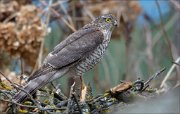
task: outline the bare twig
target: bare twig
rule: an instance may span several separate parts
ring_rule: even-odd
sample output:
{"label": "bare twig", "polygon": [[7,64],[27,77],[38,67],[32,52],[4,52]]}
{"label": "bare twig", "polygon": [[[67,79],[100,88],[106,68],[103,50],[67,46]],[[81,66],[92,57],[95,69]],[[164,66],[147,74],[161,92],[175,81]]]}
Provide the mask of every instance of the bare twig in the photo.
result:
{"label": "bare twig", "polygon": [[49,11],[53,11],[51,12],[54,13],[57,17],[61,18],[64,23],[74,32],[76,31],[76,30],[73,23],[71,18],[70,17],[69,15],[68,18],[70,22],[69,24],[67,20],[66,22],[66,20],[63,16],[62,17],[60,13],[55,10],[54,10],[53,6],[56,6],[58,4],[56,3],[61,4],[63,3],[61,2],[58,1],[58,2],[51,5],[47,5],[47,3],[43,1],[40,1],[43,5],[48,6]]}
{"label": "bare twig", "polygon": [[83,114],[80,107],[77,99],[74,93],[73,92],[72,96],[74,99],[74,100],[76,103],[80,114]]}
{"label": "bare twig", "polygon": [[[40,67],[42,63],[43,53],[44,49],[43,51],[44,47],[44,39],[42,39],[41,42],[38,56],[36,63],[33,69],[31,74],[35,72],[37,68],[39,68]],[[51,17],[50,12],[45,12],[45,10],[43,10],[42,14],[46,13],[44,14],[46,15],[45,26],[45,35],[49,34],[48,33],[48,29],[47,31],[49,25],[50,17],[50,15]],[[50,0],[49,3],[50,4],[52,4],[52,0]],[[40,2],[44,3],[45,2],[40,0]],[[51,7],[46,8],[48,9]]]}
{"label": "bare twig", "polygon": [[175,62],[171,62],[174,64],[178,65],[180,68],[180,64]]}
{"label": "bare twig", "polygon": [[93,20],[95,19],[95,18],[91,11],[90,11],[85,7],[84,6],[84,10],[89,17]]}
{"label": "bare twig", "polygon": [[68,13],[66,9],[63,4],[63,1],[58,1],[60,5],[61,8],[67,17],[68,20],[71,26],[73,26],[75,28],[74,24],[71,17]]}
{"label": "bare twig", "polygon": [[174,6],[176,9],[180,11],[180,2],[177,2],[180,0],[175,1],[177,0],[170,0],[170,1]]}
{"label": "bare twig", "polygon": [[[164,27],[165,30],[167,31],[168,30],[173,26],[174,22],[177,18],[177,13],[175,13],[169,20]],[[161,32],[157,32],[154,36],[152,46],[153,48],[160,39],[162,35],[162,33]]]}
{"label": "bare twig", "polygon": [[[41,66],[43,53],[44,43],[44,38],[41,43],[40,50],[38,58],[38,66]],[[49,11],[48,13],[47,11],[46,15],[46,19],[45,24],[46,34],[45,32],[46,36],[48,34],[48,30],[47,30],[49,25],[50,17],[51,16]],[[52,0],[50,0],[49,2],[50,6],[52,4]],[[49,7],[48,8],[49,10]]]}
{"label": "bare twig", "polygon": [[53,90],[54,94],[58,96],[61,100],[67,100],[67,97],[62,93],[60,87],[59,89],[59,85],[55,86],[53,82],[51,82],[51,86],[52,85],[54,89]]}
{"label": "bare twig", "polygon": [[77,30],[72,26],[72,25],[68,23],[64,17],[60,15],[57,11],[52,8],[49,9],[56,15],[56,16],[61,18],[64,23],[74,32]]}
{"label": "bare twig", "polygon": [[23,60],[24,59],[20,58],[21,68],[20,81],[19,85],[20,84],[21,86],[22,83],[24,71],[24,65]]}
{"label": "bare twig", "polygon": [[71,105],[70,107],[72,101],[71,100],[74,88],[75,84],[75,81],[71,87],[70,92],[70,93],[67,106],[66,113],[67,114],[69,114],[70,109]]}
{"label": "bare twig", "polygon": [[[34,100],[31,95],[24,90],[20,88],[17,88],[24,92],[30,97],[31,97],[31,99],[34,103],[36,106],[25,105],[15,102],[17,101],[11,100],[0,99],[2,101],[8,102],[13,104],[17,104],[16,105],[25,107],[30,108],[38,108],[38,109],[43,111],[52,110],[59,110],[63,108],[45,108],[43,107]],[[5,92],[1,90],[0,91],[1,92],[4,94]],[[10,99],[13,99],[9,97],[11,96],[6,96]]]}
{"label": "bare twig", "polygon": [[[34,99],[32,96],[32,95],[29,94],[26,90],[22,89],[19,85],[14,83],[10,80],[1,72],[0,73],[5,79],[6,77],[6,80],[10,82],[10,83],[13,87],[26,93],[30,98],[33,102],[35,104],[38,106],[40,106]],[[42,108],[40,107],[39,107],[40,109]],[[15,102],[17,101],[12,101]],[[11,97],[11,99],[12,99],[12,98]]]}
{"label": "bare twig", "polygon": [[147,56],[147,61],[149,66],[152,72],[154,69],[153,70],[154,67],[154,60],[153,62],[154,58],[153,60],[154,56],[153,58],[152,47],[153,49],[152,44],[152,33],[149,26],[147,25],[149,24],[144,24],[144,28],[146,40],[146,46],[147,44],[146,48],[146,52],[145,52]]}
{"label": "bare twig", "polygon": [[10,84],[14,87],[18,86],[21,87],[21,86],[15,83],[14,83],[8,78],[0,71],[0,73]]}
{"label": "bare twig", "polygon": [[156,3],[159,14],[161,22],[160,24],[163,34],[164,32],[164,37],[167,44],[169,48],[169,51],[172,61],[174,60],[173,57],[172,49],[171,44],[171,40],[170,42],[169,37],[165,29],[164,28],[163,18],[160,7],[159,2],[160,1],[156,0]]}
{"label": "bare twig", "polygon": [[9,80],[0,70],[0,73],[8,82],[12,83],[14,83],[10,81],[12,80]]}
{"label": "bare twig", "polygon": [[158,71],[145,82],[144,85],[145,85],[142,91],[146,89],[149,85],[150,82],[158,76],[164,71],[167,69],[165,68],[162,69]]}
{"label": "bare twig", "polygon": [[6,23],[17,16],[17,13],[13,13],[13,14],[6,18],[3,22],[4,23]]}
{"label": "bare twig", "polygon": [[25,90],[24,89],[14,85],[14,87],[22,91],[27,94],[28,98],[29,96],[30,98],[36,106],[40,109],[42,108],[39,103],[35,100],[31,94],[30,94]]}
{"label": "bare twig", "polygon": [[[161,88],[164,87],[166,82],[171,75],[171,74],[175,68],[176,66],[176,64],[173,64],[166,75],[162,82],[160,86]],[[180,61],[180,57],[178,57],[175,62],[175,63],[179,63]]]}
{"label": "bare twig", "polygon": [[10,98],[9,94],[10,92],[6,90],[1,90],[0,88],[0,93],[3,93],[6,97]]}
{"label": "bare twig", "polygon": [[0,99],[2,101],[7,102],[18,105],[19,106],[30,108],[39,108],[37,106],[25,105],[21,104],[11,100]]}

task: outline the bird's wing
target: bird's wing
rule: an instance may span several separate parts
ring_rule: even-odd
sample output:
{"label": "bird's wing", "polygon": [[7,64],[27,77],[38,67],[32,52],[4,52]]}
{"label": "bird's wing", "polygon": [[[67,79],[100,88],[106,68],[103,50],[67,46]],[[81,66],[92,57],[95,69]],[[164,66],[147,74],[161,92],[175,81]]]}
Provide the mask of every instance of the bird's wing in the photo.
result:
{"label": "bird's wing", "polygon": [[49,64],[51,66],[55,68],[60,68],[65,67],[72,64],[73,63],[80,60],[89,52],[93,51],[98,45],[102,43],[103,39],[103,33],[99,30],[96,28],[90,28],[86,29],[81,29],[78,31],[69,36],[66,40],[62,41],[59,45],[57,45],[54,49],[47,57],[45,61],[45,64]]}
{"label": "bird's wing", "polygon": [[52,52],[51,51],[45,59],[44,65],[38,70],[30,76],[29,80],[31,80],[40,76],[45,73],[50,71],[53,69],[59,69],[75,63],[80,60],[89,52],[93,51],[103,40],[103,34],[101,31],[96,28],[89,28],[87,29],[81,29],[78,31],[72,34],[55,47]]}
{"label": "bird's wing", "polygon": [[28,81],[29,81],[38,77],[42,75],[46,75],[45,74],[54,70],[53,67],[47,64],[43,64],[45,65],[42,65],[39,69],[32,73],[28,79]]}

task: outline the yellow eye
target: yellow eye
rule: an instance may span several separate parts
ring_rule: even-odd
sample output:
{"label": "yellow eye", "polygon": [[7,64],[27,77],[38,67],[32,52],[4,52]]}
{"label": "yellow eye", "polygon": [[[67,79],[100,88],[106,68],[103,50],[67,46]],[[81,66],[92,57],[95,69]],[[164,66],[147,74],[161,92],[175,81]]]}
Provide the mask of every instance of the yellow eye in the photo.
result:
{"label": "yellow eye", "polygon": [[106,18],[106,22],[109,22],[107,23],[111,22],[111,19],[110,18]]}

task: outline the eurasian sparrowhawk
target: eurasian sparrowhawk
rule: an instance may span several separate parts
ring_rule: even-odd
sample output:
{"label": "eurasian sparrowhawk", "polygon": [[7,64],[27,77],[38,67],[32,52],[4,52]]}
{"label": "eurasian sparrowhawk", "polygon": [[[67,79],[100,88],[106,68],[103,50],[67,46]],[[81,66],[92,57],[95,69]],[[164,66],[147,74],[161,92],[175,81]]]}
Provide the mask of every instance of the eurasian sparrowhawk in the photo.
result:
{"label": "eurasian sparrowhawk", "polygon": [[[39,89],[44,86],[48,83],[60,77],[69,72],[74,73],[77,75],[81,75],[92,68],[100,61],[104,54],[106,49],[107,49],[114,26],[117,25],[117,21],[115,17],[113,15],[109,14],[105,14],[96,18],[95,20],[70,35],[64,40],[57,45],[48,55],[45,59],[43,64],[41,68],[39,69],[34,73],[32,75],[29,79],[29,81],[26,86],[25,84],[24,90],[29,93],[32,94],[38,89]],[[27,96],[26,92],[20,91],[12,98],[17,102],[22,102]]]}

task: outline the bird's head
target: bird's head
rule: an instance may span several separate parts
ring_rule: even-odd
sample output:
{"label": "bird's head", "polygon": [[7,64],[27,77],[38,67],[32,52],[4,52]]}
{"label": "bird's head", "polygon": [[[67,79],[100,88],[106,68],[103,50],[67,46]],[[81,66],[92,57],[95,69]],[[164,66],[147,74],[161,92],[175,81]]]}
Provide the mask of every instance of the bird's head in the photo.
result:
{"label": "bird's head", "polygon": [[100,26],[100,29],[104,30],[108,30],[112,31],[115,25],[116,27],[118,23],[117,24],[117,20],[116,17],[111,14],[104,14],[106,15],[102,15],[96,18],[92,23],[98,26],[99,28]]}

